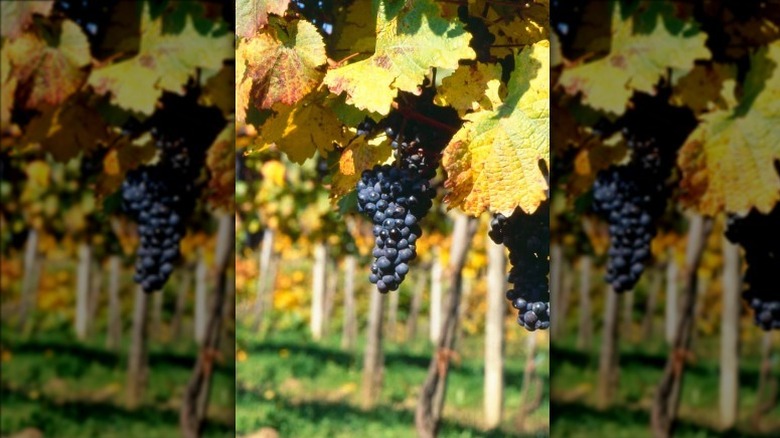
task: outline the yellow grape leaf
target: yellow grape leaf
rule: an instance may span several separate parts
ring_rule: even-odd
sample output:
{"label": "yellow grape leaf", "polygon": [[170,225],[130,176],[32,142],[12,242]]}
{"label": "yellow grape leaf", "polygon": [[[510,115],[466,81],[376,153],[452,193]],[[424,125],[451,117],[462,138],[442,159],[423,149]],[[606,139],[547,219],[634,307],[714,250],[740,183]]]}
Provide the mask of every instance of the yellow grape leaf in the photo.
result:
{"label": "yellow grape leaf", "polygon": [[108,128],[104,119],[94,107],[91,97],[88,93],[79,92],[73,95],[61,105],[54,107],[47,106],[45,110],[33,118],[25,130],[25,134],[20,141],[21,144],[39,144],[59,162],[64,162],[73,158],[83,151],[88,151],[94,149],[99,141],[106,140],[109,136]]}
{"label": "yellow grape leaf", "polygon": [[729,83],[733,83],[736,78],[737,70],[735,65],[714,63],[709,65],[696,65],[689,73],[678,80],[674,87],[671,102],[677,105],[686,105],[698,114],[718,108],[724,109],[735,106],[735,102],[730,97]]}
{"label": "yellow grape leaf", "polygon": [[289,0],[236,0],[235,10],[236,18],[236,35],[245,38],[251,38],[262,28],[268,24],[268,14],[283,15],[287,9]]}
{"label": "yellow grape leaf", "polygon": [[294,162],[300,165],[317,151],[324,156],[333,149],[333,143],[342,144],[348,140],[348,136],[338,119],[331,109],[323,106],[320,102],[300,102],[294,106],[279,104],[274,105],[275,114],[264,123],[254,144],[261,149],[274,144]]}
{"label": "yellow grape leaf", "polygon": [[213,76],[207,80],[203,88],[203,92],[200,98],[199,103],[204,106],[216,106],[226,115],[231,114],[235,109],[236,104],[233,93],[235,86],[235,66],[226,65]]}
{"label": "yellow grape leaf", "polygon": [[252,81],[246,78],[246,63],[244,59],[245,43],[244,41],[238,41],[238,45],[236,53],[237,63],[235,71],[235,87],[236,91],[235,104],[236,121],[242,124],[246,119],[246,114],[250,98],[250,93],[252,86]]}
{"label": "yellow grape leaf", "polygon": [[75,22],[64,20],[61,29],[61,33],[58,38],[48,38],[56,41],[56,45],[50,45],[37,33],[26,33],[7,44],[8,55],[13,74],[21,83],[31,88],[28,98],[23,104],[29,108],[36,108],[45,104],[57,105],[63,102],[81,86],[87,76],[82,68],[92,63],[87,37]]}
{"label": "yellow grape leaf", "polygon": [[482,109],[491,110],[500,103],[498,90],[501,84],[501,66],[497,64],[488,64],[478,63],[474,65],[462,65],[451,75],[443,79],[441,85],[437,90],[437,94],[434,101],[437,105],[444,106],[451,105],[462,116],[468,111]]}
{"label": "yellow grape leaf", "polygon": [[377,164],[381,164],[388,160],[392,153],[392,149],[384,136],[379,136],[368,141],[363,136],[359,136],[343,151],[339,159],[339,170],[334,176],[331,188],[331,197],[333,201],[337,201],[341,197],[353,191],[364,170],[371,169]]}
{"label": "yellow grape leaf", "polygon": [[299,20],[282,29],[271,27],[264,33],[241,45],[238,57],[240,63],[247,63],[243,75],[237,79],[239,84],[250,83],[251,87],[243,85],[237,90],[242,93],[247,92],[251,94],[250,99],[245,96],[238,98],[239,102],[252,100],[258,109],[267,109],[277,102],[293,105],[304,97],[320,82],[322,75],[318,68],[327,61],[323,39],[314,25],[304,20]]}
{"label": "yellow grape leaf", "polygon": [[11,67],[6,44],[0,51],[0,85],[3,85],[0,89],[0,124],[2,133],[6,133],[10,129],[11,121],[11,110],[13,107],[15,90],[18,82],[16,77],[10,74]]}
{"label": "yellow grape leaf", "polygon": [[780,42],[775,42],[767,48],[760,49],[751,59],[751,68],[745,80],[743,96],[739,105],[731,110],[718,110],[701,116],[701,122],[684,144],[679,154],[678,163],[682,171],[682,200],[703,214],[712,215],[723,210],[744,215],[753,207],[767,214],[780,198],[780,177],[775,167],[775,161],[780,159],[780,71]]}
{"label": "yellow grape leaf", "polygon": [[46,16],[50,14],[54,1],[52,0],[40,0],[38,1],[3,1],[0,10],[0,35],[5,38],[13,39],[21,35],[26,28],[33,23],[33,14],[38,14]]}
{"label": "yellow grape leaf", "polygon": [[335,95],[346,92],[347,102],[358,108],[387,115],[392,103],[399,90],[417,93],[418,87],[432,66],[455,70],[460,59],[475,59],[475,52],[468,46],[471,37],[460,22],[441,18],[438,5],[432,0],[417,0],[406,4],[402,1],[375,1],[377,42],[375,52],[370,58],[330,70],[326,75],[324,82]]}
{"label": "yellow grape leaf", "polygon": [[[695,59],[710,59],[710,52],[705,46],[706,34],[702,32],[694,32],[691,26],[669,25],[677,20],[669,13],[658,15],[652,33],[638,33],[634,31],[635,21],[633,16],[623,21],[619,8],[616,3],[613,8],[611,49],[606,57],[587,63],[576,65],[563,71],[559,81],[569,95],[582,94],[582,102],[596,109],[620,115],[624,113],[628,102],[634,90],[654,94],[654,86],[669,68],[684,72],[693,68]],[[669,32],[670,27],[680,29],[674,33]]]}
{"label": "yellow grape leaf", "polygon": [[136,168],[143,163],[149,162],[157,154],[157,150],[150,136],[141,136],[135,143],[131,142],[127,136],[121,135],[107,142],[112,144],[112,149],[107,152],[103,160],[103,171],[98,177],[96,192],[100,195],[108,194],[116,191],[120,186],[127,171]]}
{"label": "yellow grape leaf", "polygon": [[476,216],[487,210],[509,215],[518,207],[531,214],[547,196],[548,185],[540,167],[541,162],[549,170],[549,41],[544,40],[522,50],[515,57],[516,69],[510,78],[507,97],[504,103],[493,111],[482,111],[466,115],[464,125],[454,136],[444,151],[442,162],[448,176],[444,186],[452,191],[444,198],[450,208],[459,207],[467,214]]}
{"label": "yellow grape leaf", "polygon": [[496,38],[490,51],[492,56],[503,57],[512,54],[512,46],[529,45],[549,38],[549,1],[532,2],[532,3],[517,14],[508,14],[503,9],[509,9],[516,10],[518,6],[508,6],[501,8],[495,5],[489,7],[485,20],[489,30]]}
{"label": "yellow grape leaf", "polygon": [[222,208],[230,211],[234,210],[233,206],[235,189],[235,149],[234,145],[235,131],[233,124],[228,124],[221,132],[207,152],[206,164],[211,176],[206,187],[206,195],[210,205],[216,208]]}
{"label": "yellow grape leaf", "polygon": [[89,82],[98,94],[111,94],[112,102],[123,108],[147,114],[154,112],[155,103],[164,90],[181,93],[184,85],[198,67],[217,70],[222,66],[223,60],[233,55],[233,35],[228,33],[216,36],[212,33],[204,34],[194,26],[192,17],[188,15],[180,34],[163,33],[162,17],[152,18],[145,3],[141,21],[141,35],[139,53],[129,59],[94,70],[89,78]]}
{"label": "yellow grape leaf", "polygon": [[333,27],[333,33],[329,40],[334,42],[329,47],[330,51],[341,59],[355,53],[362,54],[356,58],[361,59],[374,52],[376,41],[375,13],[372,8],[372,1],[358,1],[350,4],[341,14],[336,17]]}

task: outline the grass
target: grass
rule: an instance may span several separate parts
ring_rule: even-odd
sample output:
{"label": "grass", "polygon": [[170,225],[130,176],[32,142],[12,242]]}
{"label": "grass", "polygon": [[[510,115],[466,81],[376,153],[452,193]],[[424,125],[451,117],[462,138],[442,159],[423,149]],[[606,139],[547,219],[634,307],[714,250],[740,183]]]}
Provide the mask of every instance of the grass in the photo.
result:
{"label": "grass", "polygon": [[[79,342],[71,338],[68,331],[46,332],[27,339],[13,335],[12,330],[4,327],[2,337],[2,414],[0,418],[0,433],[5,436],[29,427],[38,428],[45,436],[72,437],[170,437],[179,435],[178,414],[183,390],[191,373],[196,353],[194,344],[182,345],[174,349],[162,344],[150,344],[148,384],[140,407],[131,411],[124,406],[126,370],[126,359],[122,353],[118,354],[106,350],[101,339]],[[234,376],[234,363],[218,365],[213,378],[209,412],[204,435],[216,437],[231,436],[233,428]]]}
{"label": "grass", "polygon": [[[551,351],[552,359],[551,373],[552,377],[551,429],[553,437],[580,437],[601,436],[635,438],[650,437],[649,414],[655,389],[662,375],[667,354],[661,349],[650,346],[646,348],[634,346],[622,347],[620,353],[619,384],[612,407],[604,410],[596,409],[593,395],[596,391],[598,360],[597,354],[577,351],[569,340],[555,344]],[[707,350],[696,361],[686,366],[681,397],[679,416],[675,437],[780,437],[780,407],[776,406],[758,422],[751,416],[755,405],[759,363],[753,356],[743,355],[739,379],[740,383],[739,420],[734,430],[719,430],[719,369],[715,351]]]}
{"label": "grass", "polygon": [[[405,344],[385,342],[385,359],[384,382],[377,406],[370,410],[360,409],[360,397],[362,356],[358,354],[342,351],[338,345],[339,338],[333,335],[316,344],[301,332],[291,331],[276,333],[266,339],[259,339],[247,329],[240,328],[238,334],[239,349],[246,353],[245,359],[237,364],[236,430],[239,436],[253,432],[263,427],[273,427],[283,436],[332,437],[415,437],[414,413],[420,386],[426,376],[432,349],[425,340]],[[524,365],[519,355],[510,356],[506,362],[505,419],[499,429],[488,431],[482,428],[483,371],[481,338],[466,338],[458,348],[462,359],[451,368],[440,437],[463,437],[546,436],[548,432],[547,353],[546,346],[539,353],[543,393],[542,406],[530,415],[519,430],[514,424],[515,414],[521,409],[520,390]]]}

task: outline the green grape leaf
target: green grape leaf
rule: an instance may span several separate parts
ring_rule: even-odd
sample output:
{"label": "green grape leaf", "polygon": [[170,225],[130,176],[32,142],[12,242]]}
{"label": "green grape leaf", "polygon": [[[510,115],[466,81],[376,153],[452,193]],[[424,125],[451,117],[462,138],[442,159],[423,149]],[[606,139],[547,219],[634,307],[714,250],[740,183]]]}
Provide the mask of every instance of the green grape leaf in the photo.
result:
{"label": "green grape leaf", "polygon": [[418,92],[418,87],[432,66],[456,70],[459,59],[475,59],[475,52],[468,46],[471,37],[460,22],[442,18],[439,8],[433,0],[417,0],[413,2],[375,0],[377,41],[375,53],[367,59],[332,69],[326,74],[324,82],[334,94],[347,93],[347,102],[361,109],[386,115],[390,110],[392,102],[399,91]]}
{"label": "green grape leaf", "polygon": [[702,115],[700,124],[689,137],[679,153],[678,163],[682,171],[682,202],[704,214],[713,215],[720,211],[725,211],[745,214],[753,207],[764,213],[768,213],[780,199],[780,179],[775,164],[780,158],[780,70],[780,41],[763,48],[751,57],[751,67],[744,83],[743,95],[738,105],[730,109],[721,109]]}
{"label": "green grape leaf", "polygon": [[181,93],[188,79],[198,67],[217,70],[221,67],[224,59],[232,57],[233,51],[233,36],[227,33],[217,34],[215,29],[204,34],[194,26],[192,17],[188,16],[180,33],[172,34],[163,33],[163,21],[162,17],[152,18],[145,3],[142,14],[140,50],[138,54],[126,60],[94,70],[88,81],[98,94],[111,94],[111,99],[117,106],[145,114],[151,114],[159,97],[164,90]]}
{"label": "green grape leaf", "polygon": [[511,76],[508,85],[508,95],[504,102],[494,110],[477,112],[465,115],[465,124],[454,136],[444,151],[442,162],[448,176],[444,186],[451,191],[444,197],[450,208],[458,207],[468,214],[476,216],[487,210],[509,215],[518,207],[529,213],[535,211],[539,204],[547,198],[548,184],[541,168],[549,169],[549,41],[544,40],[522,50],[515,57],[516,69]]}
{"label": "green grape leaf", "polygon": [[240,37],[249,38],[253,37],[259,30],[268,24],[268,14],[283,15],[287,9],[290,0],[236,0],[236,35]]}
{"label": "green grape leaf", "polygon": [[690,25],[684,25],[673,14],[673,8],[663,10],[661,14],[654,16],[655,22],[651,32],[637,30],[637,22],[645,18],[632,16],[624,20],[616,3],[613,8],[611,48],[607,56],[591,62],[580,63],[564,70],[559,81],[569,95],[582,94],[582,102],[596,109],[619,115],[623,114],[634,90],[653,94],[655,85],[669,68],[677,69],[681,75],[693,68],[696,59],[710,59],[710,51],[704,46],[708,35],[698,31]]}

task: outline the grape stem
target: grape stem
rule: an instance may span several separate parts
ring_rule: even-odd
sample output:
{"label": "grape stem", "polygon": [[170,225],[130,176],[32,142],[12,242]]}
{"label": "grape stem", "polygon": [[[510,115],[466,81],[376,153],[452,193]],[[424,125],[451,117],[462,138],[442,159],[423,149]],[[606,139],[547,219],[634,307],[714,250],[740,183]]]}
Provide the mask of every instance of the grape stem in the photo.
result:
{"label": "grape stem", "polygon": [[407,107],[400,107],[395,101],[392,106],[407,119],[411,119],[438,129],[448,132],[452,134],[456,133],[458,129],[454,127],[431,118],[419,113]]}
{"label": "grape stem", "polygon": [[[524,4],[506,1],[494,0],[485,0],[486,4],[490,4],[508,6],[520,8],[525,8]],[[438,2],[445,3],[457,4],[462,5],[468,5],[468,0],[437,0]]]}

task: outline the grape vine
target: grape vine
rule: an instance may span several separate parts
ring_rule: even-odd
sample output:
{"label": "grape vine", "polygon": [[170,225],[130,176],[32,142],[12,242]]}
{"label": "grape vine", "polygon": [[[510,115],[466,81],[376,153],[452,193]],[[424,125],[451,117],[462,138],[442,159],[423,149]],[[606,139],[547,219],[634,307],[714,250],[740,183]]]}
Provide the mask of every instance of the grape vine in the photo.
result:
{"label": "grape vine", "polygon": [[206,152],[225,123],[220,111],[212,107],[197,106],[197,94],[191,90],[184,98],[169,92],[164,94],[162,100],[163,107],[148,122],[160,156],[157,163],[129,171],[122,186],[123,208],[137,221],[140,240],[133,279],[148,293],[158,290],[166,283],[180,255],[179,244],[185,233],[185,224],[194,209],[201,187],[197,181],[204,166]]}

